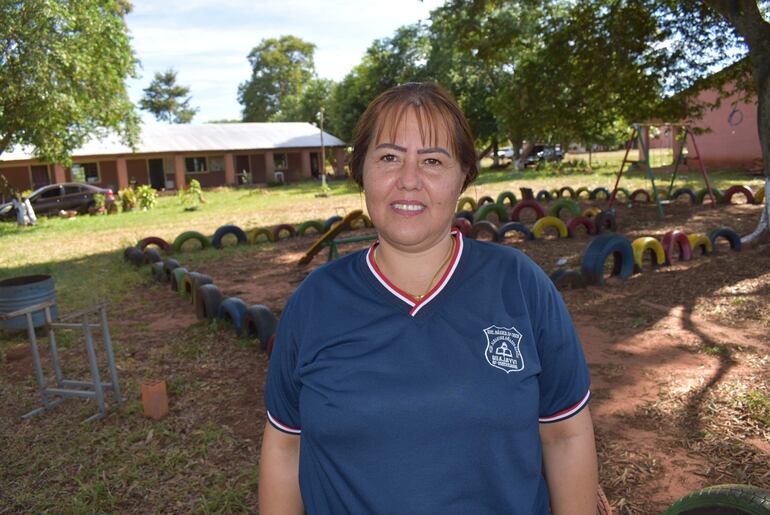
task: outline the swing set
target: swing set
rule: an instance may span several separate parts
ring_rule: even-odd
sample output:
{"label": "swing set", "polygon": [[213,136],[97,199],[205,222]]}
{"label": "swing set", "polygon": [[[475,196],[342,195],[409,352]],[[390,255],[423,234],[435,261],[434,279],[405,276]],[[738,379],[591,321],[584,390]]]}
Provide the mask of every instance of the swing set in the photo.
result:
{"label": "swing set", "polygon": [[[674,154],[673,163],[674,167],[668,191],[669,199],[680,167],[684,161],[688,138],[692,143],[694,155],[685,157],[697,160],[711,203],[712,207],[716,207],[716,198],[712,190],[705,167],[702,161],[693,132],[688,125],[680,124],[632,124],[630,136],[626,143],[624,158],[617,175],[614,187],[609,199],[608,207],[612,207],[616,197],[622,175],[627,164],[631,165],[629,170],[633,167],[644,167],[650,180],[652,188],[652,194],[658,210],[659,217],[664,217],[664,210],[663,205],[669,203],[671,200],[662,200],[656,185],[649,139],[649,132],[651,127],[665,127],[671,135],[671,146]],[[641,157],[637,160],[629,160],[629,154],[635,142]],[[677,130],[682,132],[682,139],[679,145],[674,144]]]}

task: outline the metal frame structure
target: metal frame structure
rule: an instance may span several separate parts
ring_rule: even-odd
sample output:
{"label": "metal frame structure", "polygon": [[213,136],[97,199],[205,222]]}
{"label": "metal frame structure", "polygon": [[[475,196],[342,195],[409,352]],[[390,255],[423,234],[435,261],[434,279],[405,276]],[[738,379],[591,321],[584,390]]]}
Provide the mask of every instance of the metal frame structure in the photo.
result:
{"label": "metal frame structure", "polygon": [[[677,176],[678,170],[683,160],[683,155],[687,145],[687,138],[691,139],[696,154],[692,158],[697,159],[711,203],[712,208],[716,207],[716,199],[713,193],[704,164],[703,164],[693,132],[688,125],[667,123],[663,124],[637,124],[632,124],[631,135],[626,143],[625,154],[616,178],[615,184],[609,199],[608,208],[611,208],[615,200],[621,178],[626,164],[642,164],[646,166],[648,177],[651,183],[653,195],[660,218],[664,216],[663,204],[659,196],[653,172],[653,168],[651,163],[649,146],[643,134],[642,128],[659,127],[682,128],[684,135],[674,165],[674,169],[668,191],[670,195]],[[634,141],[638,142],[639,149],[642,151],[643,159],[634,161],[627,158],[633,145]]]}
{"label": "metal frame structure", "polygon": [[[104,390],[112,390],[115,401],[119,404],[122,400],[107,319],[105,304],[98,304],[89,308],[59,318],[57,322],[52,321],[51,308],[55,303],[54,299],[7,313],[0,313],[0,320],[10,319],[22,316],[26,317],[28,338],[30,342],[36,377],[42,405],[23,415],[22,418],[28,418],[56,407],[67,398],[82,398],[93,399],[97,402],[98,413],[86,419],[86,423],[106,416],[105,399]],[[84,334],[91,377],[91,381],[64,379],[56,342],[55,329],[82,330]],[[37,341],[32,314],[43,310],[45,317],[44,327],[47,335],[56,386],[50,387],[45,377]],[[102,382],[94,342],[94,330],[101,331],[111,382]],[[98,323],[89,322],[97,312]]]}

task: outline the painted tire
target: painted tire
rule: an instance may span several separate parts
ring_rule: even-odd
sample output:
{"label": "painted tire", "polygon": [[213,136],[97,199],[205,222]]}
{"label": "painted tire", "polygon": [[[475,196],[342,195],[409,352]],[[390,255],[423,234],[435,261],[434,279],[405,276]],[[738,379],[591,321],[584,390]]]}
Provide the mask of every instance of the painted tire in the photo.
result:
{"label": "painted tire", "polygon": [[236,335],[240,336],[242,334],[243,326],[243,320],[247,307],[246,303],[241,299],[236,297],[230,297],[221,301],[217,311],[216,318],[233,325]]}
{"label": "painted tire", "polygon": [[296,232],[298,236],[303,236],[308,229],[312,229],[319,234],[323,234],[323,226],[322,222],[315,220],[307,220],[309,221],[302,222],[297,228]]}
{"label": "painted tire", "polygon": [[204,284],[212,284],[213,280],[210,276],[196,272],[187,272],[183,277],[179,292],[183,297],[188,299],[194,306],[196,302],[197,289]]}
{"label": "painted tire", "polygon": [[351,220],[348,226],[350,229],[357,228],[361,228],[361,229],[369,227],[373,227],[373,224],[367,215],[363,214],[358,217],[357,219]]}
{"label": "painted tire", "polygon": [[481,220],[473,224],[470,236],[473,239],[478,239],[478,236],[483,233],[491,235],[492,241],[497,242],[499,241],[498,233],[498,229],[496,225],[491,222],[485,220]]}
{"label": "painted tire", "polygon": [[361,217],[360,218],[364,223],[365,227],[369,228],[373,228],[375,226],[374,225],[371,219],[368,215],[364,214],[363,214],[359,216]]}
{"label": "painted tire", "polygon": [[604,187],[597,187],[590,192],[589,199],[594,200],[598,200],[599,193],[603,195],[602,200],[608,200],[610,197],[610,193],[608,189]]}
{"label": "painted tire", "polygon": [[211,244],[210,240],[205,236],[199,232],[195,231],[186,231],[181,234],[174,240],[173,247],[176,252],[182,252],[182,247],[187,241],[192,240],[197,240],[201,245],[202,249],[208,248]]}
{"label": "painted tire", "polygon": [[280,241],[282,233],[288,233],[288,236],[285,237],[288,238],[296,236],[296,231],[294,227],[290,224],[280,224],[273,227],[272,231],[273,237],[273,241]]}
{"label": "painted tire", "polygon": [[171,246],[165,239],[158,237],[146,237],[139,241],[136,246],[142,250],[144,250],[150,245],[155,245],[165,252],[167,253],[171,250]]}
{"label": "painted tire", "polygon": [[532,200],[520,200],[513,208],[511,212],[510,219],[512,221],[519,221],[521,212],[525,209],[532,209],[536,215],[536,219],[540,219],[546,215],[545,211],[540,203],[536,201]]}
{"label": "painted tire", "polygon": [[532,232],[536,240],[543,238],[543,231],[547,228],[556,228],[560,238],[566,238],[568,235],[568,231],[566,226],[562,220],[556,217],[550,216],[546,216],[536,221],[533,227]]}
{"label": "painted tire", "polygon": [[211,240],[212,246],[218,249],[223,248],[222,240],[225,235],[232,234],[237,238],[237,244],[243,244],[247,243],[247,237],[245,232],[239,227],[235,225],[228,224],[220,227],[216,230]]}
{"label": "painted tire", "polygon": [[615,232],[617,228],[616,217],[616,212],[614,208],[610,208],[600,212],[594,219],[596,226],[597,235],[608,231],[611,232]]}
{"label": "painted tire", "polygon": [[633,250],[630,242],[622,236],[615,234],[601,234],[593,239],[585,251],[581,260],[581,272],[587,284],[605,284],[604,271],[605,263],[610,256],[614,257],[613,269],[611,275],[626,279],[632,275],[634,268]]}
{"label": "painted tire", "polygon": [[574,270],[561,269],[554,272],[549,276],[557,289],[562,290],[567,289],[586,288],[585,278],[578,272]]}
{"label": "painted tire", "polygon": [[537,194],[535,198],[538,202],[549,202],[553,199],[549,191],[545,190],[540,190]]}
{"label": "painted tire", "polygon": [[580,199],[582,194],[584,193],[586,194],[586,198],[590,197],[590,190],[586,187],[580,187],[575,190],[574,200],[578,200]]}
{"label": "painted tire", "polygon": [[[708,190],[705,188],[701,188],[696,194],[696,204],[701,205],[707,198],[710,201],[708,194]],[[717,203],[721,203],[724,199],[724,195],[720,190],[716,188],[712,188],[712,192],[714,196]]]}
{"label": "painted tire", "polygon": [[[651,199],[650,193],[644,189],[637,189],[632,192],[629,198],[630,202],[641,202],[650,203]],[[640,195],[644,200],[639,200]]]}
{"label": "painted tire", "polygon": [[483,221],[492,213],[496,214],[499,222],[503,223],[508,221],[508,214],[505,208],[498,204],[493,203],[489,203],[480,207],[474,215],[474,219],[476,222]]}
{"label": "painted tire", "polygon": [[748,187],[740,185],[735,185],[728,188],[724,193],[724,202],[730,205],[733,196],[736,194],[742,194],[745,198],[747,204],[754,204],[754,196],[752,192]]}
{"label": "painted tire", "polygon": [[560,198],[560,194],[558,189],[552,189],[554,190],[550,190],[550,192],[552,199],[556,200]]}
{"label": "painted tire", "polygon": [[222,295],[218,287],[212,283],[198,285],[195,296],[195,307],[196,317],[200,320],[213,320],[216,318],[219,306],[222,300]]}
{"label": "painted tire", "polygon": [[470,210],[475,212],[478,207],[476,201],[471,197],[461,197],[458,201],[457,207],[456,211],[459,212],[464,210],[466,205],[470,205]]}
{"label": "painted tire", "polygon": [[681,231],[676,230],[665,233],[661,240],[661,244],[665,252],[666,260],[666,265],[670,265],[673,261],[676,247],[679,247],[679,261],[689,261],[692,257],[692,251],[690,246],[690,242],[686,234]]}
{"label": "painted tire", "polygon": [[172,259],[166,259],[163,263],[164,272],[166,276],[165,282],[170,282],[172,278],[172,274],[174,269],[180,267],[179,261]]}
{"label": "painted tire", "polygon": [[268,342],[274,335],[277,324],[277,320],[269,308],[260,304],[256,304],[247,308],[243,317],[243,331],[246,336],[259,339],[260,343],[260,349],[266,352]]}
{"label": "painted tire", "polygon": [[674,201],[678,200],[681,196],[686,196],[690,199],[690,204],[695,205],[696,203],[696,197],[695,193],[692,189],[688,188],[679,188],[673,192],[671,196],[671,200]]}
{"label": "painted tire", "polygon": [[737,232],[730,228],[720,228],[712,231],[707,235],[712,244],[712,251],[716,251],[716,240],[719,238],[726,238],[730,244],[731,250],[740,251],[742,247],[741,239]]}
{"label": "painted tire", "polygon": [[560,218],[560,213],[562,209],[567,208],[573,216],[580,216],[580,209],[578,205],[573,200],[565,198],[557,201],[550,207],[548,211],[548,215],[553,217]]}
{"label": "painted tire", "polygon": [[754,200],[755,204],[763,204],[765,199],[765,190],[764,185],[761,185],[758,189],[754,195]]}
{"label": "painted tire", "polygon": [[631,194],[628,189],[622,187],[618,187],[615,194],[617,199],[617,193],[622,193],[624,196],[625,201],[630,201],[631,197]]}
{"label": "painted tire", "polygon": [[560,198],[566,198],[564,193],[568,193],[570,199],[577,199],[577,195],[575,190],[568,186],[566,186],[559,189],[559,194]]}
{"label": "painted tire", "polygon": [[677,501],[662,514],[665,515],[710,515],[714,514],[733,515],[770,515],[770,490],[760,488],[748,485],[726,484],[707,487],[688,494]]}
{"label": "painted tire", "polygon": [[600,212],[601,214],[601,209],[596,207],[591,207],[584,209],[583,212],[582,211],[581,216],[588,218],[595,218]]}
{"label": "painted tire", "polygon": [[162,262],[162,257],[160,253],[157,249],[153,248],[146,248],[143,253],[144,263],[147,264]]}
{"label": "painted tire", "polygon": [[667,188],[663,187],[657,187],[656,185],[655,192],[657,192],[658,198],[661,200],[665,200],[669,198],[669,192]]}
{"label": "painted tire", "polygon": [[497,196],[496,203],[502,206],[505,204],[505,200],[508,200],[508,204],[512,207],[517,203],[517,198],[513,192],[509,191],[503,191]]}
{"label": "painted tire", "polygon": [[535,200],[535,196],[533,190],[530,188],[525,187],[521,187],[519,188],[522,198],[522,200]]}
{"label": "painted tire", "polygon": [[471,222],[471,225],[474,221],[474,215],[472,212],[468,211],[463,211],[456,213],[455,217],[458,218],[464,218],[470,222]]}
{"label": "painted tire", "polygon": [[698,234],[689,234],[688,237],[690,244],[693,258],[695,257],[697,249],[700,249],[700,256],[706,256],[710,255],[713,251],[713,246],[711,240],[704,234],[696,233]]}
{"label": "painted tire", "polygon": [[663,266],[666,262],[666,256],[664,248],[658,240],[652,237],[640,237],[632,242],[632,246],[634,262],[634,273],[641,273],[645,253],[650,252],[655,256],[654,266]]}
{"label": "painted tire", "polygon": [[165,282],[166,278],[165,272],[164,270],[162,261],[160,262],[155,262],[151,264],[151,272],[153,279],[159,282]]}
{"label": "painted tire", "polygon": [[593,219],[581,216],[577,216],[572,218],[567,225],[568,233],[569,237],[574,237],[576,229],[580,226],[585,227],[588,235],[595,235],[597,231],[596,225]]}
{"label": "painted tire", "polygon": [[257,228],[249,231],[247,236],[249,244],[254,244],[258,243],[259,236],[265,236],[265,240],[269,242],[274,241],[273,236],[273,231],[268,228],[263,227],[261,228]]}
{"label": "painted tire", "polygon": [[183,278],[188,271],[185,267],[177,267],[172,270],[170,284],[170,289],[173,291],[178,292]]}
{"label": "painted tire", "polygon": [[334,215],[326,219],[323,224],[323,233],[325,233],[329,231],[333,225],[334,224],[343,220],[343,217],[342,217],[338,215]]}
{"label": "painted tire", "polygon": [[479,209],[483,206],[487,204],[495,204],[495,200],[490,196],[484,196],[480,197],[477,202],[477,209]]}
{"label": "painted tire", "polygon": [[144,254],[139,248],[135,247],[129,247],[125,249],[123,254],[124,260],[128,262],[137,267],[140,267],[145,264]]}
{"label": "painted tire", "polygon": [[454,226],[459,229],[463,236],[467,237],[471,237],[471,233],[473,229],[473,223],[466,218],[460,217],[455,219]]}
{"label": "painted tire", "polygon": [[504,241],[506,237],[509,232],[514,231],[521,233],[525,238],[527,240],[534,240],[535,238],[530,229],[524,225],[520,223],[516,222],[508,222],[500,227],[498,230],[498,241]]}

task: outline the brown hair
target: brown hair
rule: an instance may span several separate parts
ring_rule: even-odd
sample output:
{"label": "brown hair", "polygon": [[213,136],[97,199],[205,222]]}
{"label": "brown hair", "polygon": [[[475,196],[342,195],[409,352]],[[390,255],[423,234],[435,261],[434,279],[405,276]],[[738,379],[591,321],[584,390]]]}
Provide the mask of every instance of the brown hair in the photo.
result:
{"label": "brown hair", "polygon": [[352,177],[359,186],[363,187],[363,171],[365,159],[370,144],[378,141],[382,133],[387,130],[393,138],[408,109],[412,109],[417,119],[421,136],[435,144],[438,132],[437,125],[442,126],[446,131],[454,157],[460,161],[461,168],[465,174],[463,190],[478,176],[477,157],[473,137],[469,124],[456,102],[446,90],[437,84],[411,82],[388,89],[373,100],[360,118],[355,129],[352,142],[353,148],[350,164]]}

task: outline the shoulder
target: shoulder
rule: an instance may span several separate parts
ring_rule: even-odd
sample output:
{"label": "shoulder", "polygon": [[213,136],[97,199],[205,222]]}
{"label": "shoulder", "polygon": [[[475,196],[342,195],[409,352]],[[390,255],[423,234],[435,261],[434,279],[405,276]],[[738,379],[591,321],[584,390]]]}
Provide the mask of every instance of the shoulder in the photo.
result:
{"label": "shoulder", "polygon": [[354,280],[358,276],[356,270],[365,259],[365,255],[368,249],[364,249],[347,255],[324,264],[320,266],[308,274],[295,291],[290,298],[290,302],[294,299],[309,299],[317,296],[323,294],[327,296],[334,295],[335,289],[342,285],[347,284]]}

